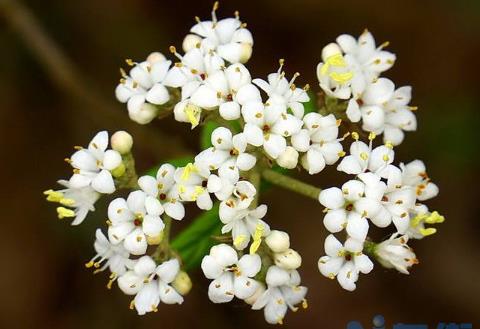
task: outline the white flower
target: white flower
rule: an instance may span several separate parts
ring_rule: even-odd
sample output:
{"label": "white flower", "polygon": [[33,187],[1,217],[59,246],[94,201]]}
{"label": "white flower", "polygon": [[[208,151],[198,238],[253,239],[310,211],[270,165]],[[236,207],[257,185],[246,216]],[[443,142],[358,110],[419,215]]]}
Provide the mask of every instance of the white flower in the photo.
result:
{"label": "white flower", "polygon": [[213,205],[212,200],[207,189],[208,180],[210,173],[206,166],[197,163],[193,164],[189,163],[187,166],[176,169],[174,176],[180,199],[181,201],[191,202],[195,201],[197,205],[200,209],[207,210],[211,209]]}
{"label": "white flower", "polygon": [[166,103],[171,99],[168,91],[164,84],[164,82],[172,62],[166,59],[161,53],[153,53],[146,61],[139,63],[135,63],[127,61],[133,67],[130,71],[128,76],[122,71],[123,77],[120,82],[115,91],[116,96],[119,101],[127,104],[130,118],[138,123],[143,124],[148,123],[154,119],[157,113],[157,109],[154,105],[162,105]]}
{"label": "white flower", "polygon": [[287,146],[284,152],[280,154],[276,160],[277,164],[282,167],[288,169],[293,169],[297,166],[298,162],[299,154],[295,148],[291,146]]}
{"label": "white flower", "polygon": [[389,239],[382,242],[375,246],[375,255],[377,259],[384,267],[389,268],[394,268],[400,272],[404,274],[409,274],[408,268],[415,264],[419,264],[415,254],[411,248],[407,245],[408,239],[407,235],[402,236],[398,236],[398,234],[393,234]]}
{"label": "white flower", "polygon": [[93,267],[97,268],[94,273],[97,273],[103,271],[108,267],[112,275],[108,287],[110,287],[114,280],[119,276],[123,275],[128,269],[133,267],[135,261],[129,259],[130,253],[120,244],[112,244],[102,232],[101,229],[96,229],[96,239],[94,243],[96,254],[89,262],[84,265],[88,268]]}
{"label": "white flower", "polygon": [[396,59],[395,54],[382,50],[390,43],[386,42],[377,47],[373,36],[369,31],[365,30],[356,41],[351,35],[344,34],[339,36],[336,40],[338,45],[344,53],[345,60],[353,74],[352,89],[354,96],[363,91],[361,86],[365,86],[379,76],[381,73],[386,71],[392,67]]}
{"label": "white flower", "polygon": [[286,313],[289,307],[294,312],[298,310],[297,304],[302,303],[303,308],[307,307],[305,296],[307,292],[307,288],[303,286],[300,286],[300,274],[295,270],[288,271],[275,266],[270,266],[267,272],[266,281],[268,288],[256,301],[251,308],[255,310],[264,309],[265,320],[271,324],[282,324]]}
{"label": "white flower", "polygon": [[240,133],[232,136],[232,132],[228,129],[223,127],[219,127],[212,132],[211,141],[213,146],[203,151],[195,157],[195,161],[206,164],[211,171],[219,168],[226,163],[226,166],[234,166],[236,170],[247,171],[254,167],[256,161],[256,157],[246,151],[247,147],[247,140],[244,133]]}
{"label": "white flower", "polygon": [[355,290],[357,281],[360,273],[368,274],[373,268],[373,264],[369,258],[362,253],[363,244],[351,238],[347,238],[343,246],[333,235],[329,235],[325,241],[325,251],[327,255],[320,258],[318,262],[318,266],[321,273],[325,276],[332,279],[336,278],[340,285],[345,289],[349,291]]}
{"label": "white flower", "polygon": [[371,133],[369,138],[371,143],[368,146],[365,142],[358,141],[358,134],[353,133],[355,140],[350,147],[350,154],[344,157],[337,167],[337,170],[344,172],[348,174],[357,175],[368,170],[371,172],[379,174],[383,178],[388,178],[387,176],[392,173],[389,166],[394,160],[394,152],[391,144],[382,145],[377,147],[372,150],[372,141],[375,135],[376,134]]}
{"label": "white flower", "polygon": [[307,152],[302,158],[302,165],[310,174],[314,174],[318,173],[324,169],[326,165],[331,165],[337,161],[343,154],[343,148],[340,142],[343,139],[338,139],[338,127],[340,123],[333,114],[327,116],[323,116],[317,113],[308,113],[303,119],[305,128],[301,130],[296,134],[292,136],[291,141],[294,148],[300,152]]}
{"label": "white flower", "polygon": [[[234,185],[230,195],[220,203],[219,212],[219,216],[221,220],[225,223],[230,221],[239,216],[239,212],[245,210],[249,207],[253,200],[257,192],[253,184],[247,181],[239,181]],[[226,192],[223,196],[227,196]]]}
{"label": "white flower", "polygon": [[292,113],[298,118],[302,119],[304,112],[304,107],[302,103],[309,102],[309,97],[305,89],[297,88],[294,83],[295,80],[300,74],[296,72],[289,82],[285,77],[285,72],[281,72],[285,61],[280,60],[280,67],[277,72],[269,74],[267,78],[268,82],[262,79],[254,79],[253,83],[259,87],[267,94],[269,98],[266,102],[280,105],[284,107],[284,111],[291,109]]}
{"label": "white flower", "polygon": [[275,253],[280,253],[286,251],[290,248],[290,241],[288,233],[282,231],[276,230],[272,230],[268,236],[266,237],[265,242],[270,249]]}
{"label": "white flower", "polygon": [[117,244],[123,242],[124,247],[131,253],[135,255],[141,255],[145,253],[147,249],[149,239],[156,239],[163,230],[164,224],[160,216],[164,212],[163,208],[158,199],[146,194],[145,192],[139,190],[130,193],[127,199],[119,198],[115,199],[109,204],[108,211],[108,216],[110,223],[108,231],[109,238],[112,243]]}
{"label": "white flower", "polygon": [[87,149],[79,148],[68,161],[74,169],[74,173],[69,181],[70,188],[82,188],[87,186],[91,186],[95,190],[100,193],[109,194],[115,192],[115,186],[111,171],[114,170],[122,164],[122,159],[120,154],[116,151],[107,148],[109,141],[107,131],[100,131],[91,141]]}
{"label": "white flower", "polygon": [[418,200],[423,201],[430,199],[434,197],[438,194],[439,190],[438,186],[431,181],[427,174],[425,164],[420,160],[415,160],[407,164],[400,163],[400,167],[402,171],[402,180],[403,184],[411,186],[416,189],[416,195]]}
{"label": "white flower", "polygon": [[158,170],[155,178],[151,176],[143,176],[139,178],[138,183],[142,190],[149,195],[155,198],[158,198],[164,209],[166,214],[174,219],[179,220],[183,219],[185,215],[185,210],[184,206],[180,200],[178,187],[175,183],[174,177],[175,171],[175,167],[170,164],[163,164]]}
{"label": "white flower", "polygon": [[224,215],[220,218],[224,225],[222,228],[222,234],[231,232],[233,244],[237,250],[244,250],[250,242],[251,237],[253,238],[259,229],[262,233],[262,237],[268,236],[270,232],[269,225],[261,219],[265,217],[267,210],[267,205],[261,205],[254,209],[242,209],[236,212],[233,218],[224,218]]}
{"label": "white flower", "polygon": [[433,227],[426,227],[425,224],[434,224],[443,223],[445,220],[444,216],[440,215],[437,211],[429,212],[428,207],[422,204],[416,204],[414,208],[410,213],[410,225],[406,233],[409,238],[418,239],[422,239],[427,236],[434,235],[437,231],[437,229]]}
{"label": "white flower", "polygon": [[242,114],[246,123],[244,129],[245,135],[249,144],[256,146],[263,146],[264,150],[271,158],[275,159],[284,152],[287,146],[286,139],[300,131],[302,125],[302,121],[290,114],[285,113],[282,106],[274,103],[265,105],[259,102],[252,102],[242,106]]}
{"label": "white flower", "polygon": [[397,89],[395,91],[392,98],[384,105],[385,113],[385,125],[383,137],[384,141],[390,141],[393,145],[397,145],[401,144],[404,138],[404,131],[415,131],[417,128],[417,122],[415,114],[413,112],[417,108],[408,105],[411,99],[411,86],[405,86]]}
{"label": "white flower", "polygon": [[170,284],[175,278],[179,271],[179,263],[177,259],[172,259],[157,266],[150,256],[142,256],[137,262],[132,270],[119,277],[118,284],[121,290],[128,295],[136,295],[132,302],[131,307],[136,309],[138,314],[142,315],[152,311],[156,312],[160,301],[167,304],[179,304],[183,303],[183,298]]}
{"label": "white flower", "polygon": [[[235,18],[229,18],[218,20],[215,12],[218,6],[218,2],[216,2],[212,11],[212,21],[201,21],[197,19],[198,23],[192,27],[190,31],[201,37],[198,41],[203,49],[210,50],[215,50],[222,58],[231,63],[246,63],[252,54],[253,38],[249,30],[244,27],[247,25],[242,23],[237,12]],[[191,40],[191,35],[187,35]]]}
{"label": "white flower", "polygon": [[88,186],[77,188],[72,188],[70,182],[65,180],[59,180],[58,183],[66,188],[57,191],[49,190],[43,192],[47,197],[47,201],[59,203],[63,206],[57,208],[58,217],[61,218],[69,217],[74,218],[71,225],[78,225],[82,223],[86,217],[89,211],[95,211],[94,205],[101,195],[90,186]]}
{"label": "white flower", "polygon": [[261,98],[259,90],[251,83],[251,77],[249,72],[245,66],[241,64],[232,64],[225,69],[216,71],[207,77],[204,82],[191,96],[190,102],[195,105],[204,108],[219,107],[219,112],[222,117],[227,120],[237,120],[240,116],[240,110],[241,106],[249,102],[260,102]]}
{"label": "white flower", "polygon": [[221,244],[212,247],[209,254],[202,259],[201,267],[206,277],[213,280],[209,286],[208,295],[211,301],[215,303],[221,303],[230,302],[234,296],[240,299],[246,299],[254,294],[257,288],[258,283],[252,278],[260,271],[261,265],[261,260],[259,256],[255,254],[253,255],[247,254],[238,259],[237,252],[231,247],[225,244]]}
{"label": "white flower", "polygon": [[357,180],[351,180],[342,185],[341,189],[334,187],[322,190],[319,196],[320,203],[328,209],[324,219],[324,224],[328,231],[332,233],[336,233],[341,231],[345,228],[348,234],[352,237],[360,241],[364,241],[367,235],[369,228],[367,218],[369,218],[376,224],[377,224],[375,215],[381,210],[381,200],[386,187],[382,181],[374,185],[373,181],[369,187],[364,182]]}

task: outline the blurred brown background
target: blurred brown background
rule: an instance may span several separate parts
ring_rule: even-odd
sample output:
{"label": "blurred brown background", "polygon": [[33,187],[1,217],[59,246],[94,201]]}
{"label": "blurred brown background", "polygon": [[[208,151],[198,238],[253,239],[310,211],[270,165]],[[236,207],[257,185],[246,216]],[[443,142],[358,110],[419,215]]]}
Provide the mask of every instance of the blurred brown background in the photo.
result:
{"label": "blurred brown background", "polygon": [[[262,312],[254,312],[240,304],[212,305],[206,294],[208,283],[198,272],[194,273],[195,286],[182,307],[161,305],[158,313],[140,318],[128,309],[129,299],[117,289],[105,290],[106,274],[93,276],[82,264],[93,255],[92,240],[95,227],[104,220],[105,206],[99,203],[98,212],[79,227],[72,228],[67,222],[56,220],[54,207],[43,200],[42,191],[55,186],[56,179],[70,174],[62,159],[72,152],[72,145],[85,145],[99,128],[127,129],[133,133],[139,170],[145,170],[162,160],[197,150],[196,135],[187,126],[169,120],[142,127],[128,121],[125,106],[116,103],[113,93],[125,58],[141,60],[154,49],[166,53],[170,44],[181,46],[181,40],[193,23],[193,16],[209,17],[212,1],[152,0],[133,1],[107,0],[62,1],[56,0],[22,2],[71,61],[64,63],[38,34],[38,27],[26,24],[33,19],[12,0],[0,0],[0,124],[2,191],[1,271],[0,328],[226,328],[265,327]],[[305,262],[301,270],[304,284],[309,287],[309,310],[286,316],[285,326],[292,327],[344,328],[349,320],[361,320],[370,329],[373,315],[384,314],[388,327],[397,322],[429,323],[433,329],[440,320],[479,323],[480,294],[478,236],[480,232],[477,165],[479,112],[478,76],[480,1],[372,1],[330,1],[298,0],[236,1],[226,0],[220,4],[219,17],[225,17],[238,9],[255,37],[254,55],[248,65],[254,76],[261,77],[277,68],[277,59],[286,58],[287,73],[302,72],[301,82],[316,86],[315,69],[323,46],[343,32],[358,35],[368,26],[379,42],[391,41],[389,49],[397,54],[398,62],[387,74],[397,85],[410,84],[414,87],[413,104],[418,105],[419,132],[409,134],[397,153],[397,161],[409,161],[418,157],[426,161],[430,175],[441,188],[441,195],[428,204],[447,216],[437,235],[412,244],[421,261],[409,277],[377,267],[371,275],[362,275],[355,293],[343,292],[337,283],[321,277],[316,266],[318,257],[323,254],[323,237],[321,206],[287,191],[277,190],[261,197],[271,206],[268,219],[272,226],[289,231],[295,248],[302,253]],[[314,179],[319,186],[330,186],[346,179],[330,171]],[[46,46],[47,55],[42,57],[34,50]]]}

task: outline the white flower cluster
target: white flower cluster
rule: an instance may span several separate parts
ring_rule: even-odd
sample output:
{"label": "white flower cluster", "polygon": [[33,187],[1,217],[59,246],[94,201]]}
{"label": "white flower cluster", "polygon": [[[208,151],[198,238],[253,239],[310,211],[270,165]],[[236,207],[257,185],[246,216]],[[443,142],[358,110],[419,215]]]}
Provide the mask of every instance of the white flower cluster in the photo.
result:
{"label": "white flower cluster", "polygon": [[[407,243],[409,239],[420,239],[437,231],[429,225],[443,222],[444,218],[421,203],[438,195],[438,187],[430,181],[422,161],[416,160],[407,164],[394,165],[394,147],[403,141],[405,131],[416,130],[416,119],[410,107],[411,87],[396,88],[392,81],[379,75],[393,66],[395,55],[384,50],[386,43],[376,48],[374,38],[367,30],[357,39],[345,34],[323,49],[322,60],[317,69],[318,80],[326,99],[321,110],[306,112],[305,103],[310,102],[309,87],[297,88],[298,72],[289,80],[285,77],[284,60],[280,60],[278,70],[263,79],[254,79],[245,65],[252,53],[253,39],[237,12],[234,18],[217,19],[215,2],[210,21],[197,21],[183,41],[183,55],[171,46],[174,63],[157,51],[140,63],[127,60],[130,72],[121,71],[122,78],[115,92],[118,100],[126,104],[131,119],[143,125],[172,112],[176,121],[189,123],[192,129],[208,121],[218,125],[210,134],[211,146],[200,152],[185,166],[161,165],[155,175],[137,177],[131,152],[133,138],[125,132],[116,132],[111,139],[112,149],[108,149],[108,134],[104,131],[97,134],[86,149],[80,148],[66,161],[74,167],[71,179],[58,181],[67,189],[46,191],[47,200],[61,203],[57,210],[60,218],[74,217],[73,225],[80,224],[102,194],[110,194],[121,187],[133,190],[125,197],[117,197],[108,205],[107,236],[98,228],[94,245],[97,254],[86,266],[111,272],[108,288],[115,280],[125,294],[135,296],[131,305],[140,315],[157,310],[159,303],[180,304],[192,286],[188,274],[182,270],[182,256],[169,245],[170,222],[184,219],[187,204],[194,204],[201,210],[210,211],[217,202],[221,234],[215,238],[225,243],[214,245],[201,261],[202,272],[211,281],[207,294],[213,303],[231,302],[235,297],[251,305],[254,310],[263,309],[266,321],[273,324],[282,323],[288,309],[306,308],[306,287],[302,286],[298,269],[303,261],[300,254],[290,247],[290,236],[285,232],[272,229],[267,221],[267,205],[258,203],[261,179],[269,180],[264,172],[275,172],[271,167],[287,169],[303,168],[311,175],[319,173],[328,165],[338,163],[337,170],[354,177],[339,188],[334,187],[322,190],[309,186],[307,191],[296,191],[317,199],[325,207],[324,226],[331,233],[324,242],[326,256],[319,258],[318,267],[324,276],[337,280],[344,289],[354,291],[360,273],[369,273],[373,268],[372,256],[384,266],[408,274],[408,269],[419,261]],[[395,229],[389,239],[377,244],[369,240],[369,231],[374,227]],[[343,130],[342,119],[368,134],[368,142],[361,141],[361,133]],[[305,188],[306,183],[276,183],[293,190]],[[373,147],[376,134],[383,134],[384,144]],[[343,148],[348,136],[353,137],[348,154]],[[343,244],[336,236],[344,232]]]}

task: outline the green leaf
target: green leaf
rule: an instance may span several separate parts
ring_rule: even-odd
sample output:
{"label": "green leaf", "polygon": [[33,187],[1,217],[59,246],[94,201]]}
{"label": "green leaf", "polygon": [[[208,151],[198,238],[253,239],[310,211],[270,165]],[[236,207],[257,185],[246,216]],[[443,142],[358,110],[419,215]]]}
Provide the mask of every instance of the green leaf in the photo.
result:
{"label": "green leaf", "polygon": [[312,112],[317,112],[317,102],[316,95],[314,92],[310,91],[308,91],[308,95],[310,98],[309,102],[303,103],[305,111],[304,113],[306,114]]}
{"label": "green leaf", "polygon": [[200,264],[203,257],[208,253],[210,248],[216,243],[211,237],[215,235],[220,235],[222,224],[219,219],[218,213],[219,209],[219,205],[217,202],[212,209],[199,215],[188,227],[179,234],[176,237],[171,243],[172,248],[178,252],[182,258],[185,271],[196,267]]}
{"label": "green leaf", "polygon": [[211,135],[214,130],[220,126],[217,123],[212,121],[207,121],[202,127],[200,138],[200,145],[202,149],[206,149],[212,146],[211,139]]}

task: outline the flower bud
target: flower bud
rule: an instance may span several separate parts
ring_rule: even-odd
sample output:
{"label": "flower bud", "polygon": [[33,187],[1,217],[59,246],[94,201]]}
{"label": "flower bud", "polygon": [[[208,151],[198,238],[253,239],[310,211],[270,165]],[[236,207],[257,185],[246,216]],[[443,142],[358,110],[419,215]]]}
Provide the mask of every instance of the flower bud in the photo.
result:
{"label": "flower bud", "polygon": [[265,291],[266,290],[264,284],[259,282],[258,283],[257,288],[252,296],[248,297],[249,298],[244,299],[245,303],[250,304],[248,305],[253,305],[257,300]]}
{"label": "flower bud", "polygon": [[296,167],[298,162],[299,153],[292,147],[291,146],[287,146],[285,150],[276,160],[278,164],[279,165],[284,168],[288,169],[292,169]]}
{"label": "flower bud", "polygon": [[186,52],[194,48],[199,44],[201,43],[202,39],[202,38],[194,34],[188,34],[184,39],[182,45],[183,50]]}
{"label": "flower bud", "polygon": [[288,233],[282,231],[276,230],[272,230],[269,235],[265,238],[265,241],[267,245],[273,252],[278,253],[282,252],[287,251],[290,246],[289,236]]}
{"label": "flower bud", "polygon": [[112,176],[116,178],[123,176],[126,170],[126,168],[124,164],[122,162],[120,165],[112,170],[111,171]]}
{"label": "flower bud", "polygon": [[251,57],[253,48],[251,44],[247,43],[242,43],[241,46],[241,51],[239,59],[239,62],[243,64],[247,62],[250,58]]}
{"label": "flower bud", "polygon": [[155,64],[155,63],[163,61],[166,59],[164,55],[162,53],[158,52],[152,52],[147,58],[146,60],[151,64]]}
{"label": "flower bud", "polygon": [[123,155],[129,153],[131,150],[133,143],[133,139],[131,135],[127,132],[125,131],[116,131],[111,137],[111,145],[112,149],[118,152]]}
{"label": "flower bud", "polygon": [[151,122],[157,115],[158,110],[156,106],[148,103],[143,103],[139,110],[129,111],[129,117],[134,121],[140,124],[146,124]]}
{"label": "flower bud", "polygon": [[329,44],[325,46],[322,50],[322,59],[325,63],[329,57],[342,53],[340,47],[335,43],[329,43]]}
{"label": "flower bud", "polygon": [[192,283],[190,278],[188,274],[184,271],[180,271],[177,275],[172,283],[173,288],[179,293],[179,294],[184,295],[188,294],[192,287]]}
{"label": "flower bud", "polygon": [[302,260],[301,257],[298,252],[292,249],[287,249],[287,250],[281,253],[279,253],[275,254],[274,259],[276,265],[281,268],[288,270],[293,270],[299,268],[301,265]]}
{"label": "flower bud", "polygon": [[162,241],[164,236],[164,232],[162,230],[158,235],[154,236],[147,236],[147,243],[150,245],[158,245]]}

